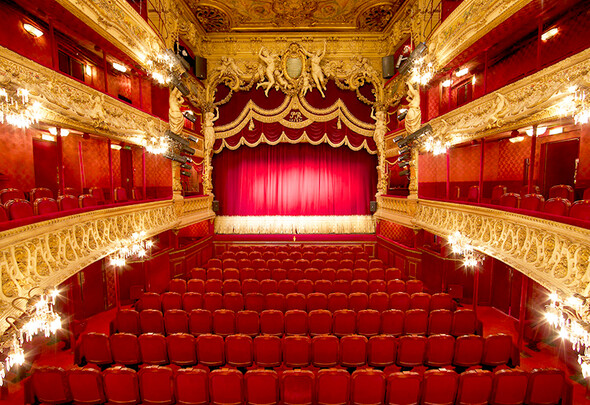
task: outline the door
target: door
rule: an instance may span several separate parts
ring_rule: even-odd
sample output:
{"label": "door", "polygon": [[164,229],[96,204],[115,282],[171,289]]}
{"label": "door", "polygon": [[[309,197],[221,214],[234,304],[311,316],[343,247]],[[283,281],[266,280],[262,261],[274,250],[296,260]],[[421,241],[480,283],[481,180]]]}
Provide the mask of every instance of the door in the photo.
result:
{"label": "door", "polygon": [[128,198],[131,198],[131,193],[133,186],[133,166],[132,153],[131,149],[121,148],[120,153],[121,185],[126,191]]}
{"label": "door", "polygon": [[53,192],[54,196],[58,196],[59,184],[59,179],[57,149],[57,143],[38,139],[33,139],[33,152],[35,179],[35,187],[42,187],[50,189]]}
{"label": "door", "polygon": [[87,318],[105,310],[105,285],[103,264],[104,266],[104,260],[100,260],[83,269],[79,274],[79,278],[81,287],[81,301],[83,309],[84,318]]}
{"label": "door", "polygon": [[544,195],[548,197],[549,190],[552,186],[562,184],[569,185],[575,188],[575,178],[577,165],[579,154],[579,150],[580,138],[570,139],[546,143],[542,145],[543,181],[543,187]]}

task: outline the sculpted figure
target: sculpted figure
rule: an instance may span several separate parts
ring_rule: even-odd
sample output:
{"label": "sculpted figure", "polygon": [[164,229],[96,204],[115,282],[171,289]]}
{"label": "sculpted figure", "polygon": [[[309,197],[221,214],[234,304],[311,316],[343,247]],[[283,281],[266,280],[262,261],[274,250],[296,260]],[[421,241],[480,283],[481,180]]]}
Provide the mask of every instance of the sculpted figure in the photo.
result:
{"label": "sculpted figure", "polygon": [[376,123],[375,124],[374,139],[377,147],[378,157],[378,176],[377,195],[383,195],[387,193],[387,177],[385,161],[385,152],[384,137],[387,131],[386,111],[377,111],[376,114],[372,108],[371,114],[371,118],[375,119]]}
{"label": "sculpted figure", "polygon": [[265,75],[268,81],[263,81],[257,84],[256,88],[263,87],[265,90],[265,95],[267,96],[270,89],[274,86],[275,82],[274,74],[275,72],[275,60],[276,56],[268,51],[266,48],[261,48],[259,52],[259,58],[266,64]]}
{"label": "sculpted figure", "polygon": [[205,143],[205,152],[210,151],[213,147],[215,140],[215,133],[214,129],[213,124],[219,117],[219,111],[216,107],[215,112],[211,111],[207,111],[204,115],[204,120],[203,127]]}
{"label": "sculpted figure", "polygon": [[411,134],[419,129],[420,129],[421,123],[420,96],[419,89],[414,87],[411,82],[407,82],[408,90],[408,111],[405,120],[405,128],[408,134]]}
{"label": "sculpted figure", "polygon": [[180,109],[180,107],[184,100],[181,93],[175,86],[170,92],[169,99],[169,123],[170,129],[173,133],[177,134],[181,134],[184,126],[184,117]]}
{"label": "sculpted figure", "polygon": [[324,42],[324,46],[322,51],[318,51],[314,53],[309,52],[303,48],[301,48],[306,55],[310,58],[311,68],[311,74],[316,86],[323,97],[325,97],[323,90],[326,90],[324,74],[320,65],[321,61],[325,54],[326,50],[326,42]]}

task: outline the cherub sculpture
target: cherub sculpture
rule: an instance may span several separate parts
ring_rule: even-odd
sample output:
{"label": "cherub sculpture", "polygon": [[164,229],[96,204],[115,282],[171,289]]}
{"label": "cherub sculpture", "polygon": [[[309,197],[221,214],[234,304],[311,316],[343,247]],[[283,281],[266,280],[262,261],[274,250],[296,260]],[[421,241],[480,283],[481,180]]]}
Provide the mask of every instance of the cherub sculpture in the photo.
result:
{"label": "cherub sculpture", "polygon": [[321,61],[325,55],[326,49],[326,42],[324,42],[324,46],[322,51],[318,51],[314,53],[308,51],[303,48],[301,48],[306,55],[310,58],[311,70],[311,75],[314,82],[319,91],[324,98],[325,96],[323,90],[326,90],[324,73],[320,65]]}
{"label": "cherub sculpture", "polygon": [[259,52],[259,58],[266,64],[265,75],[268,81],[262,81],[257,84],[256,88],[263,87],[265,90],[265,95],[268,96],[268,93],[275,84],[275,78],[274,78],[276,66],[275,67],[276,61],[275,62],[276,56],[265,48],[261,48]]}

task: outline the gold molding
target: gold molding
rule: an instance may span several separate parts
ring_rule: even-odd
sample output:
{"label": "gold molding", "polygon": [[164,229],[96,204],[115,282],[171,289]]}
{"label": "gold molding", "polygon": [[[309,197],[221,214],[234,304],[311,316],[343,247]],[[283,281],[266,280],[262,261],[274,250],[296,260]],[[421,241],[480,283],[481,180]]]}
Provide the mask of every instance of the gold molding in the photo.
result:
{"label": "gold molding", "polygon": [[215,233],[220,234],[290,234],[294,235],[301,234],[370,234],[375,232],[375,222],[373,217],[364,215],[354,215],[352,216],[217,216],[215,219]]}
{"label": "gold molding", "polygon": [[[32,224],[0,232],[0,320],[11,314],[17,317],[21,314],[11,306],[11,301],[18,296],[24,296],[32,287],[50,288],[59,284],[86,266],[110,254],[118,248],[117,241],[131,236],[133,232],[144,230],[148,238],[170,229],[179,228],[215,217],[211,207],[212,197],[196,197],[178,201],[170,200],[136,204],[91,211]],[[8,326],[0,321],[0,332]]]}
{"label": "gold molding", "polygon": [[438,68],[443,68],[457,56],[515,13],[533,0],[464,0],[436,30],[428,40],[429,54],[434,56]]}

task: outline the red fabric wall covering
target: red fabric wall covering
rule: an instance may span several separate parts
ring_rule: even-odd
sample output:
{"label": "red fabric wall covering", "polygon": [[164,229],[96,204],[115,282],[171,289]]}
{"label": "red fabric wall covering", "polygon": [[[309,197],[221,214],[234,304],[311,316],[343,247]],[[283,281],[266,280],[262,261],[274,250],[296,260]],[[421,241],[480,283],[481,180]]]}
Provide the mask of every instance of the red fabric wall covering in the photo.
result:
{"label": "red fabric wall covering", "polygon": [[160,155],[154,155],[146,152],[146,161],[147,193],[147,198],[163,198],[172,196],[172,164],[170,160]]}
{"label": "red fabric wall covering", "polygon": [[[143,167],[142,162],[143,148],[139,147],[132,147],[132,153],[133,175],[133,187],[143,187]],[[129,198],[132,196],[128,196]]]}
{"label": "red fabric wall covering", "polygon": [[97,138],[82,139],[82,160],[84,168],[85,182],[84,186],[86,190],[91,187],[101,187],[107,190],[110,190],[110,177],[108,149],[108,143],[106,140]]}
{"label": "red fabric wall covering", "polygon": [[79,136],[68,136],[62,139],[64,171],[64,183],[65,187],[72,187],[79,192],[82,192],[80,165],[79,152],[79,143],[83,141]]}
{"label": "red fabric wall covering", "polygon": [[238,147],[242,138],[249,144],[254,145],[264,135],[267,140],[272,143],[278,142],[283,132],[291,141],[298,141],[305,133],[312,142],[319,142],[325,135],[334,145],[340,145],[344,142],[348,141],[350,147],[355,149],[364,148],[372,152],[376,151],[376,146],[374,140],[370,137],[359,135],[352,131],[343,124],[338,129],[338,118],[327,122],[315,122],[304,128],[296,129],[287,128],[278,122],[274,123],[264,123],[254,120],[254,129],[252,130],[245,126],[240,133],[222,140],[217,138],[214,147],[215,151],[219,151],[226,145],[233,149]]}
{"label": "red fabric wall covering", "polygon": [[227,150],[215,156],[213,162],[214,192],[221,205],[220,215],[369,215],[369,202],[374,199],[376,191],[376,157],[363,151],[354,152],[345,147],[335,148],[323,144],[316,146],[298,143],[300,144],[259,145],[255,148],[241,148],[235,151]]}
{"label": "red fabric wall covering", "polygon": [[0,125],[0,143],[2,146],[0,150],[0,188],[12,187],[21,189],[27,191],[35,187],[35,177],[33,159],[33,155],[32,130],[19,129],[9,125]]}
{"label": "red fabric wall covering", "polygon": [[411,229],[395,223],[387,221],[379,221],[378,235],[383,237],[394,241],[408,247],[414,247],[415,243],[415,235],[413,230]]}

